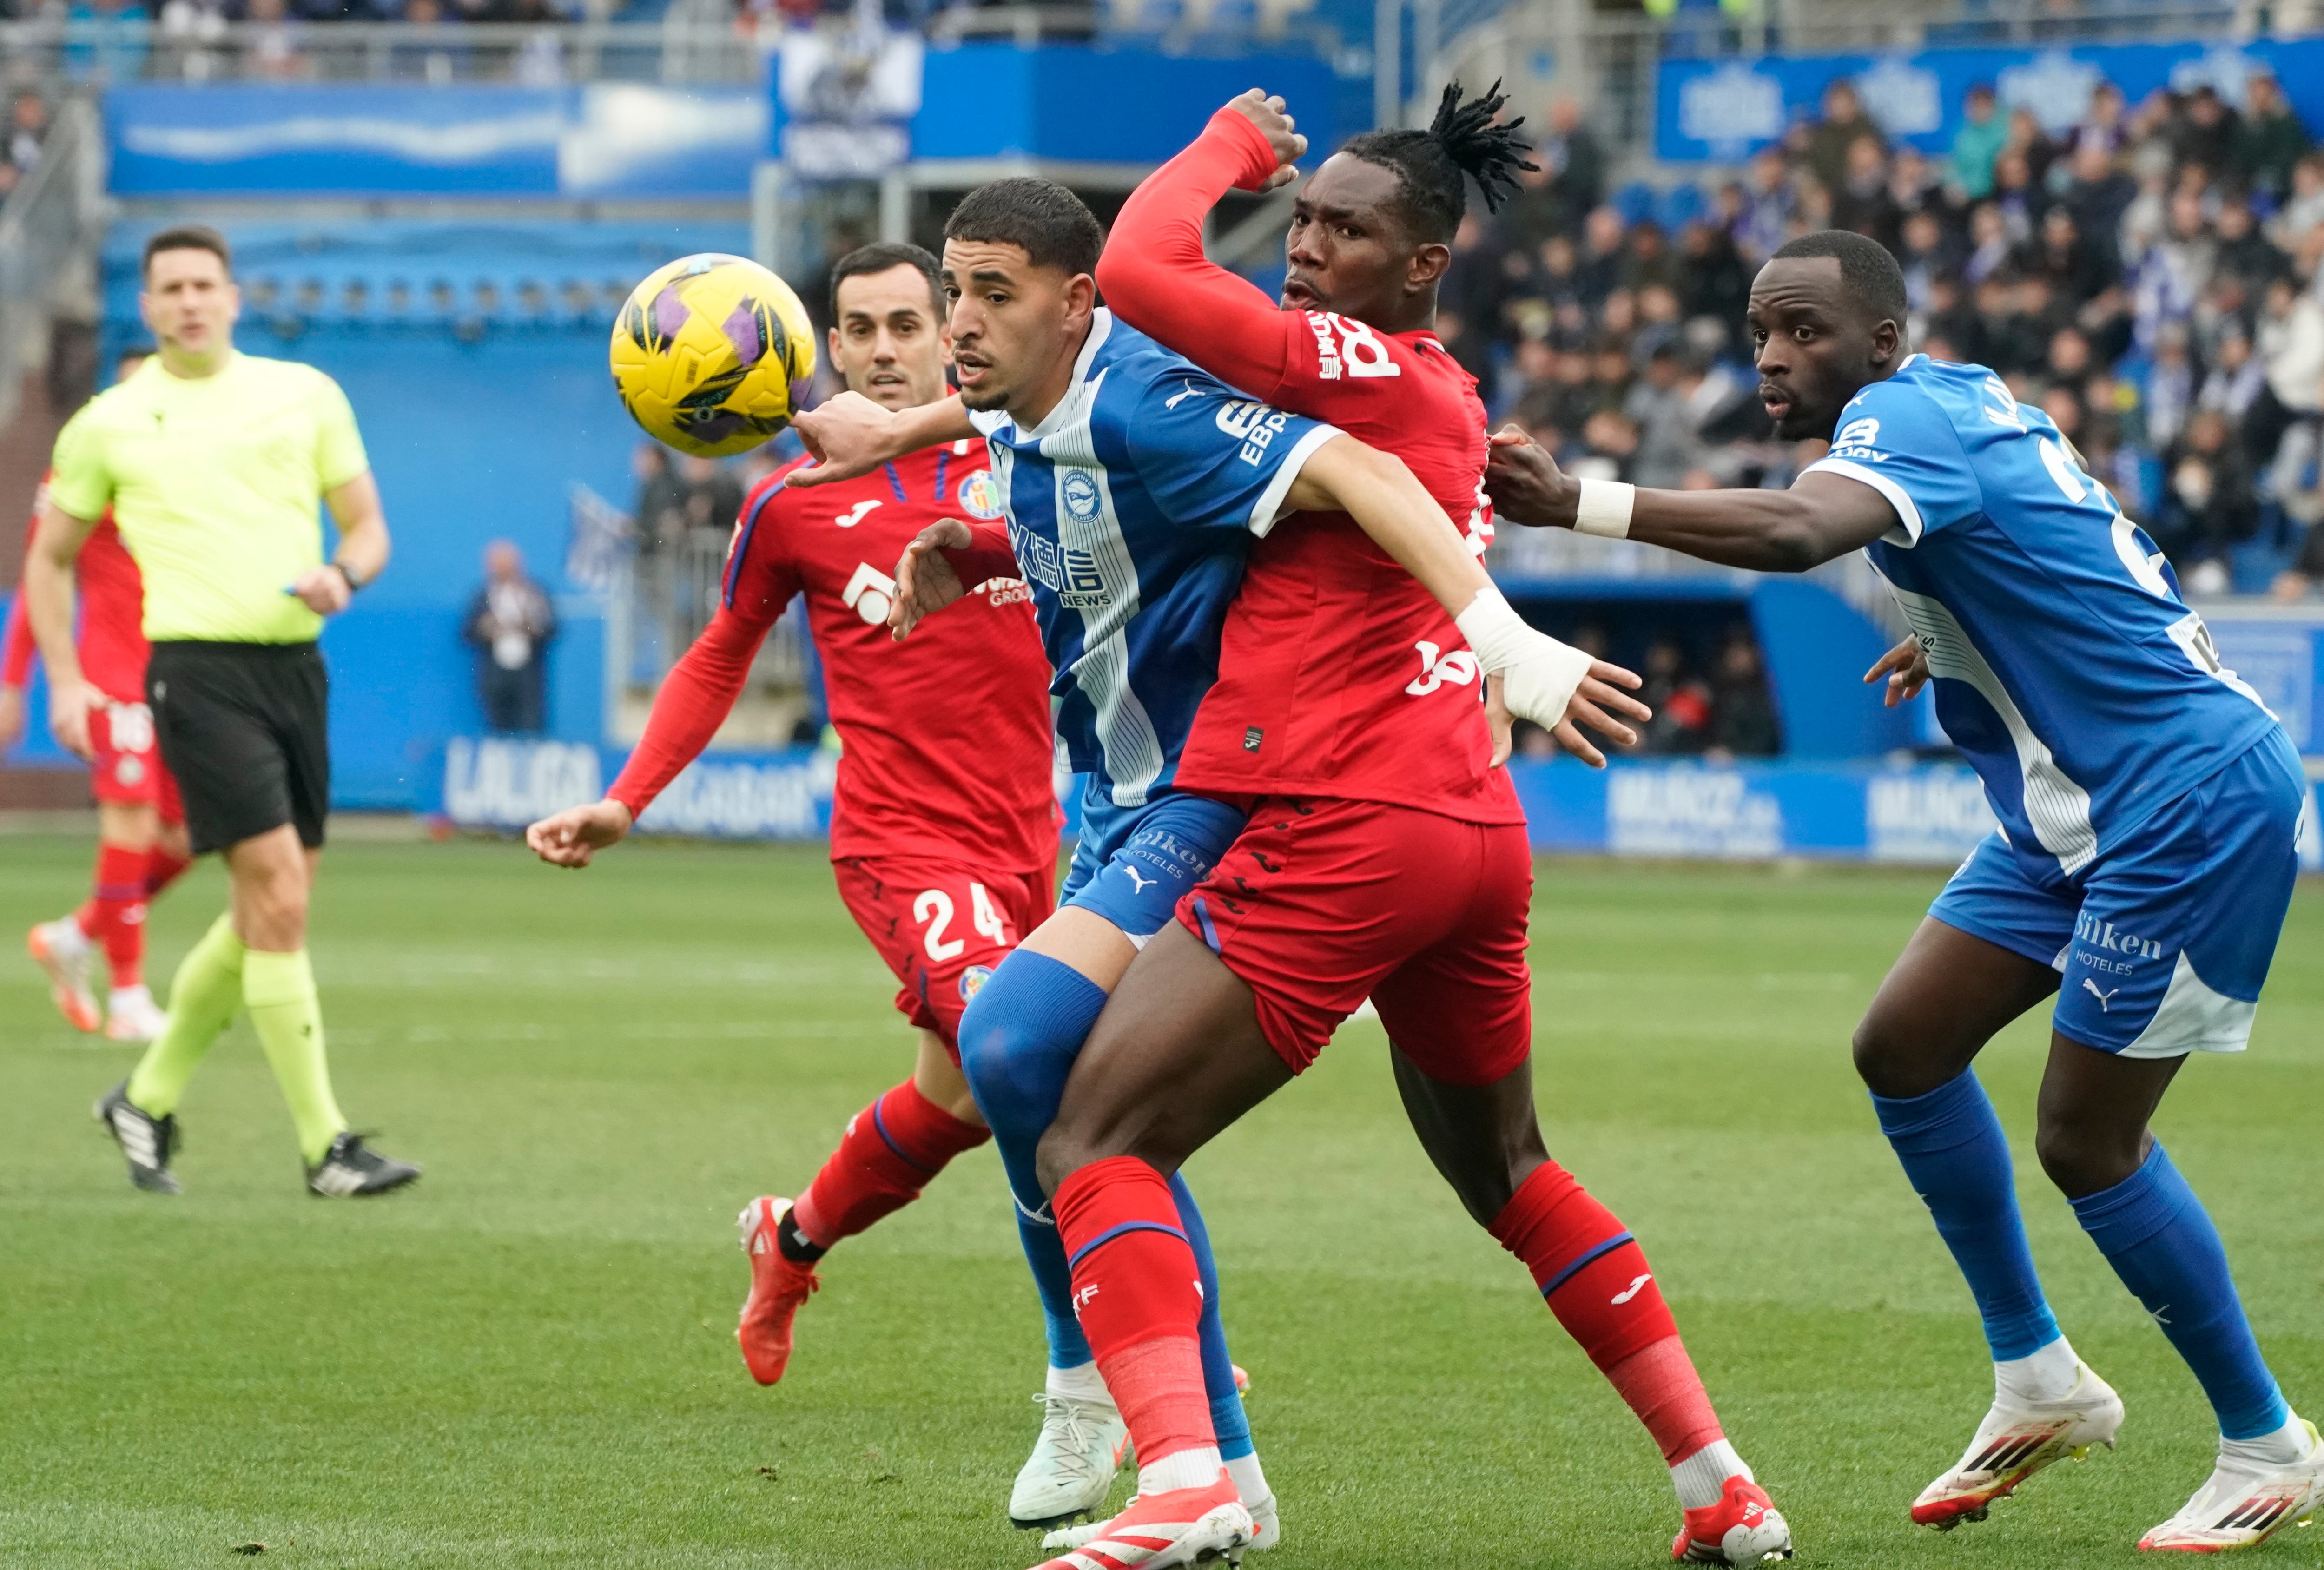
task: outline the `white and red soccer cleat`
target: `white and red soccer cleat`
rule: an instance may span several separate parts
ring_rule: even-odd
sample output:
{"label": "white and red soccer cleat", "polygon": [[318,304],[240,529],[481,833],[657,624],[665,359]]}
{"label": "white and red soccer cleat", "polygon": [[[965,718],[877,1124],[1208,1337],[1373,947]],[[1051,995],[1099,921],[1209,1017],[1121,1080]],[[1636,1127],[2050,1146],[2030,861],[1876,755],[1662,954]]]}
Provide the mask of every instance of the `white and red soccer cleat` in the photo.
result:
{"label": "white and red soccer cleat", "polygon": [[2054,1401],[1998,1396],[1958,1464],[1926,1487],[1911,1508],[1913,1521],[1947,1531],[1965,1521],[1985,1520],[1992,1502],[2009,1495],[2035,1473],[2062,1458],[2082,1459],[2094,1445],[2112,1449],[2125,1413],[2117,1393],[2085,1364],[2078,1364],[2078,1381],[2070,1394]]}
{"label": "white and red soccer cleat", "polygon": [[167,1028],[167,1016],[143,984],[131,988],[115,988],[109,998],[104,1033],[108,1040],[121,1043],[145,1044],[158,1039]]}
{"label": "white and red soccer cleat", "polygon": [[102,1019],[89,980],[91,944],[69,918],[33,926],[26,936],[26,951],[49,976],[52,1002],[69,1023],[83,1032],[97,1032]]}
{"label": "white and red soccer cleat", "polygon": [[2288,1523],[2307,1520],[2324,1502],[2324,1445],[2313,1422],[2304,1423],[2310,1452],[2302,1461],[2275,1465],[2222,1455],[2213,1474],[2177,1513],[2145,1534],[2137,1546],[2141,1550],[2218,1553],[2256,1546]]}
{"label": "white and red soccer cleat", "polygon": [[[1282,1537],[1278,1504],[1270,1492],[1256,1501],[1245,1499],[1243,1502],[1253,1521],[1250,1539],[1244,1547],[1247,1551],[1265,1552],[1278,1546]],[[1114,1524],[1111,1519],[1052,1530],[1044,1537],[1042,1546],[1046,1548],[1079,1548],[1105,1533]],[[1138,1501],[1136,1494],[1124,1506],[1125,1511]],[[1240,1553],[1229,1556],[1239,1560]]]}
{"label": "white and red soccer cleat", "polygon": [[742,1248],[751,1260],[753,1284],[742,1309],[736,1335],[748,1368],[758,1383],[772,1386],[783,1377],[793,1345],[793,1320],[799,1307],[820,1285],[811,1266],[792,1261],[780,1253],[776,1231],[793,1203],[788,1198],[761,1196],[752,1201],[739,1216]]}
{"label": "white and red soccer cleat", "polygon": [[1084,1541],[1035,1570],[1163,1570],[1167,1566],[1203,1566],[1236,1563],[1254,1535],[1253,1520],[1223,1467],[1213,1485],[1134,1497],[1129,1506]]}
{"label": "white and red soccer cleat", "polygon": [[1737,1566],[1793,1557],[1794,1547],[1787,1523],[1764,1491],[1755,1482],[1738,1474],[1727,1480],[1720,1501],[1711,1506],[1684,1510],[1684,1526],[1673,1543],[1672,1556],[1674,1561]]}

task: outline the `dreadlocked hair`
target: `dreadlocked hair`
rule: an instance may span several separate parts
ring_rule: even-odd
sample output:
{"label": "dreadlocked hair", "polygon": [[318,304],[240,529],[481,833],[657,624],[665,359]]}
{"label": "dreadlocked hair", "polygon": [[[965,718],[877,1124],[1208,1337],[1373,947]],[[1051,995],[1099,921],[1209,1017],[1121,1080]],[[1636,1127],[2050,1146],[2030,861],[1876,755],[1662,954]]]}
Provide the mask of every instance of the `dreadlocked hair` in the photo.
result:
{"label": "dreadlocked hair", "polygon": [[1394,171],[1399,180],[1399,199],[1415,236],[1425,243],[1450,243],[1466,209],[1466,178],[1475,180],[1489,213],[1496,211],[1517,186],[1517,172],[1538,168],[1524,157],[1527,143],[1518,134],[1523,118],[1499,125],[1495,119],[1508,102],[1498,79],[1485,94],[1463,103],[1459,82],[1447,84],[1428,130],[1378,130],[1353,137],[1342,151]]}

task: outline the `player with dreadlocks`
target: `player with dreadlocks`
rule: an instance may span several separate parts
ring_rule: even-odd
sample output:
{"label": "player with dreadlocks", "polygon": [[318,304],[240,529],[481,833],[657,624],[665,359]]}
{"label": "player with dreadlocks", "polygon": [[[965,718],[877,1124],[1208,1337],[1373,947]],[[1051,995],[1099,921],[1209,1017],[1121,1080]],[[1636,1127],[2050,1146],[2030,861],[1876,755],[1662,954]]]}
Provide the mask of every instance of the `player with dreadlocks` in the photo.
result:
{"label": "player with dreadlocks", "polygon": [[[1640,1248],[1621,1223],[1548,1157],[1534,1109],[1526,926],[1532,869],[1523,815],[1506,772],[1507,711],[1476,685],[1520,621],[1489,586],[1456,619],[1344,516],[1321,513],[1275,528],[1255,549],[1176,780],[1250,814],[1242,835],[1127,969],[1076,1061],[1038,1160],[1070,1260],[1080,1323],[1138,1448],[1140,1496],[1115,1520],[1052,1537],[1066,1552],[1041,1570],[1201,1562],[1200,1529],[1235,1500],[1213,1437],[1195,1334],[1202,1294],[1167,1182],[1183,1160],[1312,1063],[1338,1024],[1370,996],[1389,1035],[1395,1075],[1416,1133],[1474,1218],[1528,1267],[1552,1311],[1633,1408],[1665,1452],[1685,1517],[1674,1557],[1723,1565],[1790,1555],[1790,1532],[1721,1429]],[[1294,208],[1280,307],[1204,258],[1203,219],[1223,192],[1286,184],[1306,147],[1279,100],[1255,91],[1235,100],[1126,203],[1097,272],[1114,313],[1258,402],[1322,420],[1400,457],[1480,552],[1490,534],[1485,416],[1473,383],[1433,334],[1438,291],[1471,179],[1495,208],[1527,163],[1497,87],[1471,101],[1449,87],[1430,129],[1374,132],[1353,139],[1309,179]],[[1579,690],[1604,709],[1643,718],[1646,709],[1611,685],[1637,680],[1600,664]],[[1571,752],[1603,762],[1570,721],[1556,732]]]}

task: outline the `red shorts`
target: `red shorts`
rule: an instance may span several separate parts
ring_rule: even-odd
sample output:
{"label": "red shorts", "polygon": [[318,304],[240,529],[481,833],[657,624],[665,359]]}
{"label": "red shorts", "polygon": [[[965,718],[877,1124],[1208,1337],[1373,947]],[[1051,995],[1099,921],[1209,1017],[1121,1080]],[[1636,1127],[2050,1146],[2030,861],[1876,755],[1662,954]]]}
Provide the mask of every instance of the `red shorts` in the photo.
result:
{"label": "red shorts", "polygon": [[1459,1085],[1489,1085],[1517,1068],[1531,1053],[1530,984],[1526,956],[1533,863],[1524,825],[1477,825],[1413,808],[1356,801],[1268,797],[1255,801],[1250,824],[1204,882],[1179,901],[1177,918],[1254,991],[1261,1032],[1296,1074],[1312,1063],[1338,1024],[1370,997],[1394,1044],[1430,1077]]}
{"label": "red shorts", "polygon": [[184,821],[176,781],[161,761],[151,711],[143,702],[124,703],[109,700],[88,715],[90,742],[95,757],[92,768],[92,791],[98,802],[155,806],[163,823],[175,824]]}
{"label": "red shorts", "polygon": [[839,891],[850,912],[900,984],[895,1006],[914,1026],[936,1032],[956,1063],[958,1022],[967,1003],[1010,950],[1054,910],[1054,874],[1047,871],[1013,874],[907,857],[855,857],[833,864]]}

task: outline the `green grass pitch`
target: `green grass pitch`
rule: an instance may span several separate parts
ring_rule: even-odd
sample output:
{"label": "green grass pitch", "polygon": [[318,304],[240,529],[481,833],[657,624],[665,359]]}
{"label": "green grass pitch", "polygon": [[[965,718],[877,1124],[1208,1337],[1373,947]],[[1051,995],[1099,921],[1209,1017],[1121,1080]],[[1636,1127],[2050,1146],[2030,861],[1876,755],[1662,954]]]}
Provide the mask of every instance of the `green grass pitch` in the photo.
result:
{"label": "green grass pitch", "polygon": [[[0,964],[0,1565],[121,1569],[237,1564],[236,1545],[265,1544],[263,1564],[346,1567],[741,1566],[796,1570],[1022,1570],[1038,1545],[1006,1526],[1003,1500],[1035,1426],[1040,1334],[993,1155],[965,1158],[918,1205],[834,1253],[786,1384],[752,1385],[730,1334],[746,1279],[732,1217],[752,1194],[804,1185],[849,1117],[908,1063],[890,981],[838,905],[817,849],[635,845],[576,875],[542,868],[509,844],[345,844],[327,862],[314,940],[342,1103],[429,1172],[414,1190],[367,1206],[309,1199],[283,1113],[245,1023],[223,1040],[182,1108],[184,1198],[136,1196],[88,1108],[133,1057],[64,1029],[26,962]],[[2027,1145],[2043,1030],[2021,1023],[1982,1066],[2014,1137],[2034,1242],[2063,1324],[2130,1403],[2123,1451],[2045,1473],[1987,1522],[1942,1538],[1909,1526],[1907,1502],[1966,1440],[1990,1386],[1968,1296],[1882,1141],[1846,1058],[1849,1028],[1940,878],[1933,873],[1542,864],[1535,923],[1540,1100],[1552,1146],[1643,1238],[1732,1436],[1789,1515],[1811,1565],[2127,1565],[2136,1539],[2205,1475],[2214,1433],[2199,1390],[2041,1179]],[[1220,1248],[1226,1311],[1288,1541],[1251,1570],[1651,1565],[1665,1562],[1677,1513],[1652,1446],[1502,1254],[1459,1211],[1401,1123],[1377,1025],[1352,1023],[1311,1073],[1189,1167]],[[2295,1403],[2324,1414],[2324,1165],[2316,1139],[2324,1074],[2324,896],[2301,891],[2248,1057],[2191,1064],[2158,1124],[2219,1221],[2266,1350]],[[13,933],[78,899],[88,858],[80,840],[0,840],[0,931]],[[222,874],[205,865],[153,912],[158,980],[221,906]],[[2283,1532],[2261,1562],[2316,1564],[2323,1529]]]}

